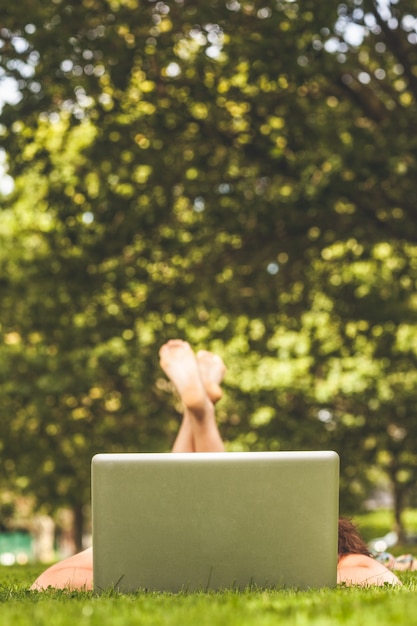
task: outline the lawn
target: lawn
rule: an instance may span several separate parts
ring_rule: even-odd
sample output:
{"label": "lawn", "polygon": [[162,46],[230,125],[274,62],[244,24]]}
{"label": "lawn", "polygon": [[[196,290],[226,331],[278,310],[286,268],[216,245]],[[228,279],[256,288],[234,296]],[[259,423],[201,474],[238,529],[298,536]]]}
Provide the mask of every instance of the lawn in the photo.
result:
{"label": "lawn", "polygon": [[[417,571],[400,574],[404,586],[396,588],[385,587],[364,589],[340,587],[333,589],[304,591],[286,590],[208,593],[172,594],[141,593],[125,595],[110,593],[103,594],[50,591],[40,593],[29,591],[29,586],[43,567],[31,566],[0,567],[0,622],[1,626],[166,626],[270,626],[277,624],[293,626],[332,626],[340,624],[352,626],[408,626],[416,622],[417,608]],[[377,532],[381,535],[386,534],[388,518],[368,516],[360,520],[363,528],[368,524],[365,534]]]}
{"label": "lawn", "polygon": [[273,624],[282,624],[298,626],[332,626],[339,624],[355,626],[408,626],[414,623],[417,612],[417,573],[402,574],[404,585],[400,588],[378,588],[360,589],[343,587],[299,592],[291,590],[180,594],[176,595],[143,593],[124,595],[109,593],[100,596],[94,593],[48,591],[44,592],[30,592],[28,587],[41,568],[32,566],[17,566],[0,568],[0,626],[156,626],[160,625],[197,626],[227,625],[232,626],[269,626]]}
{"label": "lawn", "polygon": [[[379,510],[377,511],[368,513],[355,517],[354,519],[358,524],[362,535],[367,542],[374,538],[383,536],[393,528],[393,515],[391,511],[385,510]],[[417,535],[417,509],[407,509],[404,513],[404,523],[407,534],[413,535]],[[416,552],[415,556],[417,556],[417,544],[415,547]]]}

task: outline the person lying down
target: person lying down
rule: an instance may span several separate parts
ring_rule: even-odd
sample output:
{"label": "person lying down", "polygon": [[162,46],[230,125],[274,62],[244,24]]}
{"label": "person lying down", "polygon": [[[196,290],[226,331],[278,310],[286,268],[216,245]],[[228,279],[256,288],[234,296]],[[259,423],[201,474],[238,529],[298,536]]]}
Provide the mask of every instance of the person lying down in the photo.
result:
{"label": "person lying down", "polygon": [[[221,385],[226,369],[220,356],[204,350],[194,353],[189,343],[178,339],[167,341],[160,350],[160,363],[163,370],[175,387],[182,401],[184,410],[182,420],[172,448],[172,453],[189,452],[223,452],[225,448],[216,422],[215,405],[222,395]],[[373,585],[400,585],[400,581],[393,571],[371,556],[365,543],[360,536],[356,528],[349,520],[341,518],[339,522],[339,532],[337,578],[339,584],[364,586]],[[49,588],[76,590],[93,590],[93,570],[92,547],[85,550],[49,567],[34,582],[30,589],[40,591]]]}

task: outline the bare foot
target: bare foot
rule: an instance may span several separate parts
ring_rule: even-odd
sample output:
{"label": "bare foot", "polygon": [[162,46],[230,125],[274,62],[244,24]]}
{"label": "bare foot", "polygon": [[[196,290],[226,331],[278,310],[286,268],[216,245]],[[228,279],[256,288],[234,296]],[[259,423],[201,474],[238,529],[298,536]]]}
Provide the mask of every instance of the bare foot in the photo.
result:
{"label": "bare foot", "polygon": [[199,417],[203,417],[206,410],[209,399],[206,393],[200,373],[195,355],[189,343],[178,339],[174,339],[169,341],[160,348],[160,364],[165,373],[175,386],[179,394],[184,405]]}
{"label": "bare foot", "polygon": [[226,368],[221,357],[211,352],[204,350],[199,350],[196,355],[202,381],[209,399],[215,404],[222,396],[222,390],[220,386],[226,371]]}

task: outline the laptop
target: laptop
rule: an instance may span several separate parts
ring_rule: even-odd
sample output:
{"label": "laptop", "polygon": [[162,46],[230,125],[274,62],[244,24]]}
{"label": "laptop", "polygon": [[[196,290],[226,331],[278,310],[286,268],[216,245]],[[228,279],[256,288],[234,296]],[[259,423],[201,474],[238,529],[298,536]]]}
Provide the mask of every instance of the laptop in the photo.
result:
{"label": "laptop", "polygon": [[339,456],[333,451],[306,452],[149,453],[97,454],[92,461],[93,576],[95,589],[99,591],[110,589],[126,592],[142,590],[177,592],[256,588],[309,588],[332,587],[336,585],[338,530]]}

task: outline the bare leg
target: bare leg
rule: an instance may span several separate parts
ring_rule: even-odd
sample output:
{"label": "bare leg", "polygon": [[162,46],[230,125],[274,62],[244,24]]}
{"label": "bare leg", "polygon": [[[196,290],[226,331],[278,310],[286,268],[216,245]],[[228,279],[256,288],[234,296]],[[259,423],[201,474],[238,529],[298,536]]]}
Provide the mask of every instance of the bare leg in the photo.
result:
{"label": "bare leg", "polygon": [[[222,392],[220,384],[223,379],[226,369],[222,360],[219,356],[205,350],[201,350],[196,355],[199,373],[209,400],[214,404],[221,398]],[[176,438],[172,450],[174,452],[196,452],[194,437],[193,416],[189,411],[185,405],[184,408],[183,418]],[[205,421],[202,428],[206,428]]]}
{"label": "bare leg", "polygon": [[160,362],[162,368],[176,387],[184,406],[184,413],[183,420],[172,450],[174,452],[224,451],[224,446],[216,422],[213,401],[217,401],[221,395],[220,383],[223,377],[225,370],[222,360],[217,356],[205,351],[200,352],[197,358],[188,343],[181,340],[172,340],[163,345],[160,351]]}
{"label": "bare leg", "polygon": [[208,351],[200,350],[196,356],[200,375],[207,395],[211,403],[210,412],[206,415],[204,420],[192,421],[196,451],[224,451],[224,444],[218,429],[215,414],[214,406],[222,395],[222,390],[220,384],[223,379],[226,369],[221,357]]}

